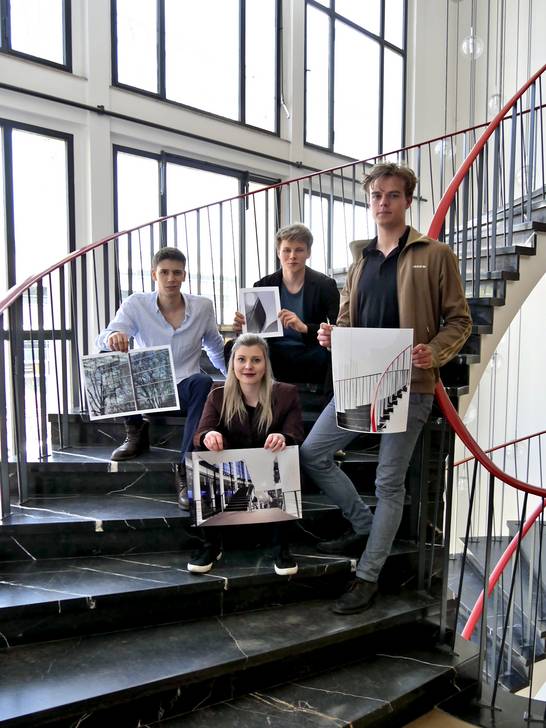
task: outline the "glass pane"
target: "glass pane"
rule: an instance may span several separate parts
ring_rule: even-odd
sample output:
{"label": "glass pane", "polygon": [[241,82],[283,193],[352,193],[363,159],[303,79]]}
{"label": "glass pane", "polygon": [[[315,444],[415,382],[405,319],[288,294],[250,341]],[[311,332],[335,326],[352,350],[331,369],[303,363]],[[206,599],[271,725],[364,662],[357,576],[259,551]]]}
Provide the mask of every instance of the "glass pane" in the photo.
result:
{"label": "glass pane", "polygon": [[329,105],[328,79],[329,65],[329,19],[328,15],[308,5],[307,12],[307,28],[306,39],[307,43],[306,68],[306,142],[328,147],[329,139],[328,109]]}
{"label": "glass pane", "polygon": [[401,48],[404,46],[404,0],[385,0],[385,39],[389,42]]}
{"label": "glass pane", "polygon": [[[160,214],[159,199],[159,165],[157,160],[133,154],[117,152],[116,156],[117,168],[117,200],[118,230],[125,230],[158,218]],[[154,290],[150,273],[152,256],[159,246],[158,226],[146,226],[141,230],[131,233],[131,243],[126,239],[121,240],[119,246],[119,267],[121,279],[121,289],[123,298],[127,295],[129,288],[128,270],[130,254],[132,274],[131,289],[135,291]]]}
{"label": "glass pane", "polygon": [[11,20],[11,45],[12,49],[61,64],[65,64],[64,51],[64,33],[63,4],[62,0],[11,0],[10,6]]}
{"label": "glass pane", "polygon": [[166,28],[166,93],[168,98],[204,110],[234,119],[239,119],[239,0],[202,0],[198,2],[181,2],[177,0],[165,0]]}
{"label": "glass pane", "polygon": [[[16,281],[20,282],[31,275],[42,271],[65,256],[69,248],[68,214],[67,148],[66,141],[16,129],[12,132],[14,217],[16,262]],[[51,301],[58,301],[58,297],[49,288],[49,279],[43,280],[43,301],[44,327],[51,328]],[[31,297],[30,310],[26,304],[23,306],[25,326],[29,325],[31,316],[34,329],[38,326],[37,299]],[[54,315],[58,323],[58,309]]]}
{"label": "glass pane", "polygon": [[335,11],[355,23],[378,35],[380,32],[381,4],[380,0],[367,0],[364,2],[355,2],[355,0],[335,0]]}
{"label": "glass pane", "polygon": [[[245,286],[250,287],[259,279],[275,270],[276,266],[275,237],[275,226],[276,192],[271,191],[258,193],[249,198],[246,203],[245,226]],[[266,183],[250,182],[248,191],[261,190]]]}
{"label": "glass pane", "polygon": [[158,92],[157,45],[157,19],[156,0],[117,0],[117,50],[118,82],[153,92]]}
{"label": "glass pane", "polygon": [[[0,298],[2,298],[4,292],[8,289],[7,270],[7,252],[5,232],[5,212],[4,179],[3,172],[0,176],[0,264]],[[4,158],[3,146],[4,142],[4,132],[2,127],[0,127],[0,159]],[[7,328],[7,314],[4,315],[4,328]]]}
{"label": "glass pane", "polygon": [[368,209],[361,204],[353,205],[351,200],[344,204],[341,200],[334,200],[334,207],[332,257],[332,264],[334,271],[347,268],[352,262],[352,257],[349,247],[350,242],[357,239],[369,239],[375,236],[373,221]]}
{"label": "glass pane", "polygon": [[[334,125],[335,137],[334,148],[336,152],[362,159],[378,153],[379,81],[379,44],[361,33],[340,22],[336,22]],[[357,93],[351,81],[354,77],[355,68],[365,69],[365,82],[361,87],[361,92]]]}
{"label": "glass pane", "polygon": [[[187,257],[187,288],[191,284],[191,292],[208,296],[211,300],[216,301],[218,322],[232,323],[236,305],[235,273],[238,269],[239,250],[238,203],[234,202],[232,216],[230,203],[212,205],[178,218],[177,240],[167,239],[168,244],[177,244]],[[204,205],[213,200],[222,200],[239,195],[239,178],[173,163],[167,163],[167,213],[172,214]],[[224,305],[222,311],[220,289],[223,278]]]}
{"label": "glass pane", "polygon": [[276,5],[275,0],[261,0],[257,2],[250,2],[246,4],[246,123],[275,132],[276,70]]}
{"label": "glass pane", "polygon": [[310,267],[323,273],[327,273],[327,246],[329,223],[329,199],[327,196],[318,194],[305,192],[304,207],[305,224],[307,224],[313,233],[313,243],[311,255],[308,264]]}
{"label": "glass pane", "polygon": [[384,84],[383,137],[383,152],[395,151],[403,146],[402,131],[403,97],[404,80],[403,75],[403,60],[401,56],[385,48],[384,65]]}

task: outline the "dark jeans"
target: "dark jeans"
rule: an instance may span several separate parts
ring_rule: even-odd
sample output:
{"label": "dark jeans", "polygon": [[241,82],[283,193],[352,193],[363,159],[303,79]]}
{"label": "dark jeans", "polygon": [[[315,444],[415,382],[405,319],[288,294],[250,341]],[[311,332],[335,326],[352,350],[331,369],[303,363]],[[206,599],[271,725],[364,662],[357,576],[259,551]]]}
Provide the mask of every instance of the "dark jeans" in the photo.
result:
{"label": "dark jeans", "polygon": [[[205,402],[212,385],[212,378],[208,375],[199,373],[192,375],[177,384],[180,406],[180,414],[185,415],[186,417],[181,445],[180,458],[180,462],[184,463],[185,453],[193,451],[193,438],[201,416]],[[142,422],[142,415],[131,415],[125,418],[125,422],[136,424]]]}

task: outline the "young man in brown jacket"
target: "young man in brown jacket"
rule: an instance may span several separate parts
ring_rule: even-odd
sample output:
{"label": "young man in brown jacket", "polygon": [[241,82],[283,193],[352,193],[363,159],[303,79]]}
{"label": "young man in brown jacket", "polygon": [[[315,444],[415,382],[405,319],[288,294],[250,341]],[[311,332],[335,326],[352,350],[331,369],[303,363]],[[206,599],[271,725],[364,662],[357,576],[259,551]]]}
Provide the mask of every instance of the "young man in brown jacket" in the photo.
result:
{"label": "young man in brown jacket", "polygon": [[[349,478],[334,462],[334,453],[350,443],[356,434],[337,428],[334,398],[322,413],[301,448],[302,465],[305,471],[342,511],[353,529],[339,539],[317,544],[320,551],[333,554],[362,554],[358,563],[354,582],[335,604],[332,611],[343,615],[358,612],[370,606],[377,592],[377,581],[401,521],[405,494],[404,481],[415,444],[431,410],[438,368],[455,356],[471,333],[471,320],[455,256],[447,245],[424,236],[405,224],[406,212],[412,201],[417,178],[411,169],[394,164],[378,164],[365,177],[363,186],[370,199],[371,212],[377,227],[377,237],[370,241],[356,241],[351,244],[353,259],[341,297],[337,326],[381,328],[412,328],[414,332],[411,386],[406,432],[381,435],[376,481],[377,506],[374,515],[364,503]],[[320,345],[330,348],[332,325],[322,324],[318,334]]]}

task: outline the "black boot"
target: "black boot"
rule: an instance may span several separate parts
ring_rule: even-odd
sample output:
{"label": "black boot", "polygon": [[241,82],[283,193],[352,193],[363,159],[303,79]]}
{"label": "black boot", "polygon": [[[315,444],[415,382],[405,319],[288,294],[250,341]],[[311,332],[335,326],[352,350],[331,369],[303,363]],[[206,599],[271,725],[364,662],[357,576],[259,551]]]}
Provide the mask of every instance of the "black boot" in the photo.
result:
{"label": "black boot", "polygon": [[178,500],[178,507],[183,510],[189,511],[189,506],[188,489],[186,479],[186,472],[184,464],[175,465],[174,482]]}
{"label": "black boot", "polygon": [[149,450],[149,445],[148,422],[143,421],[139,423],[125,423],[126,433],[125,441],[117,448],[112,453],[110,457],[111,461],[124,461],[135,457]]}

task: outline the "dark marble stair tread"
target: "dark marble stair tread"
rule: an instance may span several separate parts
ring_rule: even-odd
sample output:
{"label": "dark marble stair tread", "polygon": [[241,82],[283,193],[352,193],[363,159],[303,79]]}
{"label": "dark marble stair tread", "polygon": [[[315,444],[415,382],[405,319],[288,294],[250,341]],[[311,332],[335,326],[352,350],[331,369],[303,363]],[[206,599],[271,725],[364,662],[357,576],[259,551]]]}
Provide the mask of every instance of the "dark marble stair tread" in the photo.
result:
{"label": "dark marble stair tread", "polygon": [[96,444],[75,446],[61,450],[57,449],[52,451],[46,459],[40,459],[30,460],[28,464],[33,471],[45,470],[64,471],[72,471],[77,467],[85,466],[86,471],[107,472],[141,471],[145,468],[152,470],[172,470],[172,464],[179,462],[179,451],[160,447],[151,447],[150,450],[130,460],[115,462],[109,459],[114,447]]}
{"label": "dark marble stair tread", "polygon": [[128,631],[5,649],[0,654],[0,721],[43,719],[64,708],[68,713],[90,708],[108,699],[127,700],[145,690],[153,691],[179,683],[195,681],[275,662],[280,663],[287,657],[357,638],[397,625],[412,623],[424,617],[436,603],[429,597],[413,593],[383,596],[364,614],[337,617],[330,610],[330,601],[317,601],[235,614],[188,623],[175,623]]}
{"label": "dark marble stair tread", "polygon": [[5,527],[16,526],[21,527],[25,526],[32,527],[40,524],[90,522],[103,524],[108,522],[137,520],[141,521],[162,519],[177,520],[189,518],[188,512],[179,510],[174,489],[172,495],[151,496],[114,493],[105,495],[83,495],[48,497],[35,497],[28,499],[23,505],[12,505],[12,514],[4,518],[0,527],[0,534]]}
{"label": "dark marble stair tread", "polygon": [[[60,604],[70,602],[73,609],[79,601],[83,609],[89,609],[89,600],[114,595],[127,595],[131,600],[141,591],[175,589],[180,596],[197,592],[220,591],[233,588],[279,581],[273,570],[273,564],[269,549],[227,550],[210,575],[195,575],[188,572],[186,567],[192,551],[145,553],[131,555],[46,559],[28,562],[0,562],[0,620],[7,617],[6,609],[32,605],[55,603],[55,611],[63,609]],[[309,548],[297,547],[299,572],[295,579],[304,579],[329,573],[350,574],[351,562],[349,558],[324,556]]]}
{"label": "dark marble stair tread", "polygon": [[193,710],[177,717],[160,722],[166,728],[207,728],[212,725],[220,725],[224,728],[283,728],[288,725],[321,728],[380,725],[383,719],[391,718],[400,709],[405,710],[428,693],[427,705],[431,707],[439,701],[459,692],[455,682],[457,669],[475,660],[475,650],[470,646],[464,650],[464,654],[452,654],[432,648],[419,649],[402,646],[395,652],[387,647],[384,652],[369,657],[364,660],[317,675],[249,693],[231,701]]}

